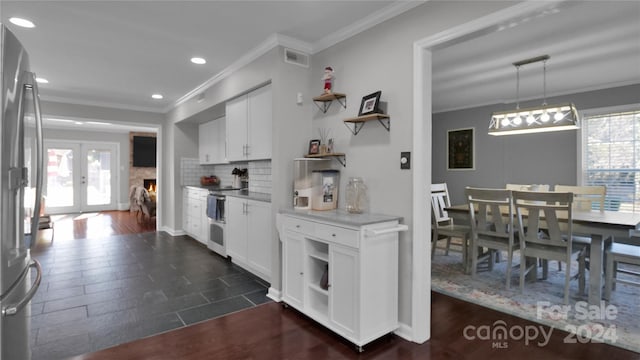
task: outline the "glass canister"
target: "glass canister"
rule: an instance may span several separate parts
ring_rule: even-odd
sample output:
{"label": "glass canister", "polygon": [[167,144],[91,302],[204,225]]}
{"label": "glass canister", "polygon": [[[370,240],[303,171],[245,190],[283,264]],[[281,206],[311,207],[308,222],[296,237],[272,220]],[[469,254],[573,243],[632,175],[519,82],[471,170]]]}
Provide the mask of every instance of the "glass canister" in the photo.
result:
{"label": "glass canister", "polygon": [[362,178],[354,177],[350,178],[346,187],[346,210],[350,213],[361,213],[366,212],[368,205],[368,196],[367,187]]}

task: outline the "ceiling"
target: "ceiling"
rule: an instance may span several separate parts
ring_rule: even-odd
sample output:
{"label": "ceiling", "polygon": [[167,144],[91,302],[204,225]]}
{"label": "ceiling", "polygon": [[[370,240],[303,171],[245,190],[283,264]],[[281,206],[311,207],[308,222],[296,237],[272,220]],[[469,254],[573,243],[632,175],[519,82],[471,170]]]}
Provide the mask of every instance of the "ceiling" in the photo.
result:
{"label": "ceiling", "polygon": [[[503,24],[437,50],[433,53],[433,112],[438,112],[499,103],[512,103],[516,101],[516,68],[512,62],[549,54],[550,58],[546,63],[547,80],[546,85],[547,96],[560,95],[624,85],[640,83],[640,1],[568,1],[519,19],[511,19]],[[541,99],[543,95],[543,62],[520,66],[519,100]]]}
{"label": "ceiling", "polygon": [[[165,112],[180,98],[219,73],[241,57],[257,47],[274,34],[292,38],[304,47],[325,41],[339,30],[368,21],[375,23],[421,3],[406,4],[389,0],[373,1],[201,1],[0,1],[1,21],[20,39],[30,56],[32,70],[50,82],[39,86],[44,99],[161,112]],[[37,25],[31,29],[19,28],[7,20],[14,16],[27,18]],[[190,59],[195,56],[204,57],[208,62],[204,65],[191,64]],[[162,93],[165,99],[155,100],[150,97],[155,93]]]}
{"label": "ceiling", "polygon": [[[179,100],[276,34],[312,54],[346,37],[420,4],[422,2],[367,0],[341,1],[69,1],[4,1],[0,3],[0,20],[14,32],[29,52],[33,70],[40,76],[48,79],[50,83],[39,85],[42,97],[48,100],[166,113]],[[547,94],[554,95],[640,82],[640,1],[567,1],[549,11],[509,22],[439,48],[433,56],[433,105],[436,112],[515,100],[515,61],[545,54],[552,56],[547,63]],[[542,64],[532,64],[521,67],[520,99],[540,98],[542,94]],[[37,25],[34,29],[20,28],[6,21],[13,16],[28,18]],[[205,65],[194,65],[189,60],[193,55],[208,59]],[[163,100],[151,100],[152,93],[164,94]]]}

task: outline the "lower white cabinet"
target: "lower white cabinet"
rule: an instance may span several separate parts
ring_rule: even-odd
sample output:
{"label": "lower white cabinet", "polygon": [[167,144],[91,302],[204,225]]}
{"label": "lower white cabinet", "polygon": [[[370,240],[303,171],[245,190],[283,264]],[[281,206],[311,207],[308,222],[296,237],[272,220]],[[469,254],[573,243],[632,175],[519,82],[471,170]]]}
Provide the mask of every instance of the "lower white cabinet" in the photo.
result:
{"label": "lower white cabinet", "polygon": [[183,228],[186,233],[201,243],[205,245],[207,244],[208,233],[208,221],[206,213],[208,190],[191,187],[185,187],[183,190]]}
{"label": "lower white cabinet", "polygon": [[282,262],[283,275],[282,282],[282,300],[358,346],[361,351],[362,346],[398,328],[398,233],[404,225],[399,225],[397,220],[359,226],[338,224],[326,221],[321,218],[311,220],[289,214],[278,214],[279,233],[283,251]]}
{"label": "lower white cabinet", "polygon": [[227,254],[231,257],[232,261],[266,281],[270,282],[271,272],[271,255],[272,235],[271,212],[271,203],[235,197],[227,196],[226,227]]}

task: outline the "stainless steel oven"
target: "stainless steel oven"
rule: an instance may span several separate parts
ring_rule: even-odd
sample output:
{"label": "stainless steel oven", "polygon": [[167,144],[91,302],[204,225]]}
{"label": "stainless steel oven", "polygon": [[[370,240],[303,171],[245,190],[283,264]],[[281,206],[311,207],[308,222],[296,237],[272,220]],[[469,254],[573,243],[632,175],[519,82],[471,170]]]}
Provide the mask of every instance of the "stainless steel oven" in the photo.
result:
{"label": "stainless steel oven", "polygon": [[225,218],[226,196],[216,193],[209,193],[207,201],[207,212],[209,231],[208,230],[209,237],[207,240],[207,247],[213,251],[224,257],[227,257],[225,238]]}

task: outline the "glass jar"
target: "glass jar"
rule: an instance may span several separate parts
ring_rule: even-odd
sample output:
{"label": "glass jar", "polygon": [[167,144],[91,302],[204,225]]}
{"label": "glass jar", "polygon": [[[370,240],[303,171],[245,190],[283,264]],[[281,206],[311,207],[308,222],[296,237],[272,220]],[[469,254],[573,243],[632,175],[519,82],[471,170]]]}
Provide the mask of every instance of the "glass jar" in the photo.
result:
{"label": "glass jar", "polygon": [[354,177],[355,178],[350,178],[346,187],[346,210],[350,213],[362,213],[367,210],[368,202],[368,197],[367,188],[362,178]]}

